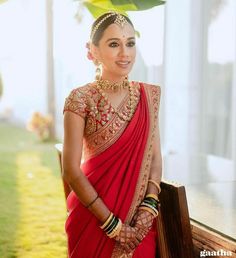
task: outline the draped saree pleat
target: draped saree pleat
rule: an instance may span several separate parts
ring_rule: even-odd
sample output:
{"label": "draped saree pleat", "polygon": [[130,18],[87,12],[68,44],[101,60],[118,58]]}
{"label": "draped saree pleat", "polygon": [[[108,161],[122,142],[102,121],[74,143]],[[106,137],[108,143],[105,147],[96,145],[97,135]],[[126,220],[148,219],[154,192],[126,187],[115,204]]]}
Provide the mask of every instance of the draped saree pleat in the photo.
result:
{"label": "draped saree pleat", "polygon": [[[81,166],[82,171],[87,177],[109,209],[124,222],[126,221],[131,207],[134,203],[134,196],[137,190],[137,185],[140,178],[140,172],[143,165],[143,160],[148,141],[150,137],[150,112],[148,102],[148,97],[142,85],[140,91],[140,100],[132,119],[128,124],[121,136],[109,147],[104,151],[96,156],[84,162]],[[94,258],[98,257],[107,258],[114,257],[114,250],[117,244],[113,239],[109,239],[99,227],[99,222],[91,212],[82,205],[73,191],[68,195],[67,203],[69,214],[66,223],[66,230],[68,237],[69,258]]]}

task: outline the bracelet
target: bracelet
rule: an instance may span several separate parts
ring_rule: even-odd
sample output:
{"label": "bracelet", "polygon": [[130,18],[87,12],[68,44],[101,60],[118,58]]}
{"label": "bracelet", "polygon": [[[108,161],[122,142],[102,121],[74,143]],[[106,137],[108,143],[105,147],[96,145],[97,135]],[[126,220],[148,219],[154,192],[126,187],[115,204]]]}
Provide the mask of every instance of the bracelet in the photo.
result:
{"label": "bracelet", "polygon": [[113,213],[111,212],[109,216],[105,222],[104,222],[102,226],[99,227],[102,229],[104,229],[110,222],[113,217]]}
{"label": "bracelet", "polygon": [[155,194],[148,194],[145,196],[146,198],[150,197],[158,201],[159,201],[158,196]]}
{"label": "bracelet", "polygon": [[151,200],[146,199],[140,204],[148,204],[152,206],[153,208],[157,209],[157,207],[158,203],[156,202],[151,201]]}
{"label": "bracelet", "polygon": [[107,234],[109,234],[113,232],[113,231],[116,227],[119,221],[118,218],[116,218],[113,214],[113,218],[110,223],[104,230]]}
{"label": "bracelet", "polygon": [[144,210],[149,212],[155,217],[157,217],[158,216],[158,212],[157,214],[150,208],[144,206],[140,206],[139,208],[140,210]]}
{"label": "bracelet", "polygon": [[146,203],[143,203],[139,206],[142,207],[146,207],[151,209],[155,212],[153,213],[157,213],[155,214],[158,215],[158,210],[152,206]]}
{"label": "bracelet", "polygon": [[108,218],[107,219],[100,228],[103,229],[109,238],[113,238],[119,234],[122,227],[122,223],[120,219],[118,218],[111,212]]}
{"label": "bracelet", "polygon": [[144,203],[151,205],[155,210],[159,210],[158,204],[159,206],[160,202],[157,196],[158,195],[152,194],[148,194],[148,196],[147,194],[145,198],[142,203],[142,204],[146,204]]}
{"label": "bracelet", "polygon": [[118,219],[118,222],[116,226],[112,231],[111,233],[107,233],[107,236],[111,238],[113,238],[117,236],[117,234],[118,236],[120,232],[122,227],[122,223],[120,219]]}
{"label": "bracelet", "polygon": [[84,207],[89,208],[99,197],[99,195],[97,195],[95,199],[90,203],[86,206]]}
{"label": "bracelet", "polygon": [[152,183],[156,186],[158,190],[158,194],[160,194],[161,190],[160,185],[155,181],[151,179],[149,179],[148,182]]}

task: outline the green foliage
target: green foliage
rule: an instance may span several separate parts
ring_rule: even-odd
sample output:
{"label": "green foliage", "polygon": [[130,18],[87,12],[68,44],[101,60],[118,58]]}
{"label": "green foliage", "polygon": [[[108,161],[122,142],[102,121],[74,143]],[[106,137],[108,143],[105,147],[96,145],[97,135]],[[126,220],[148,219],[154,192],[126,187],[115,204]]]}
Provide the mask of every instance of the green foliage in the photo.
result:
{"label": "green foliage", "polygon": [[95,18],[100,17],[99,16],[108,11],[118,11],[122,13],[127,15],[126,11],[137,11],[146,10],[154,7],[160,5],[165,4],[165,1],[161,0],[109,0],[75,0],[82,2],[88,9],[93,16]]}
{"label": "green foliage", "polygon": [[7,0],[0,0],[0,4],[7,2]]}
{"label": "green foliage", "polygon": [[127,0],[129,1],[123,0],[111,0],[112,4],[114,4],[116,6],[121,6],[123,5],[129,7],[127,6],[131,5],[135,6],[136,10],[141,11],[139,10],[144,10],[152,8],[159,5],[165,4],[165,1],[159,0],[144,0],[146,1],[140,0]]}

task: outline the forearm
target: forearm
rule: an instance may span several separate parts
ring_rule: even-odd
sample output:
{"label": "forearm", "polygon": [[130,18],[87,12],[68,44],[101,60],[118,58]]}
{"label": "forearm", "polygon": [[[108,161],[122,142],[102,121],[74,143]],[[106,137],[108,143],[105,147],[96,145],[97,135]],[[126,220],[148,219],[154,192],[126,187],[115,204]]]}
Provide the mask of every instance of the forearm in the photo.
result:
{"label": "forearm", "polygon": [[[161,181],[162,175],[162,162],[161,145],[159,129],[159,126],[156,127],[154,142],[153,147],[153,153],[151,165],[150,169],[149,180],[154,180],[152,181],[156,182],[159,186]],[[148,183],[147,193],[158,194],[158,188],[152,183]]]}
{"label": "forearm", "polygon": [[[88,208],[97,218],[102,224],[108,217],[110,213],[110,211],[109,210],[100,197],[98,199],[97,196],[99,195],[87,178],[83,173],[80,168],[74,168],[75,172],[73,173],[71,168],[70,170],[70,177],[68,172],[64,169],[64,173],[63,177],[68,183],[71,187],[72,189],[78,197],[82,204],[86,207],[90,204],[93,203]],[[92,201],[96,199],[95,203]],[[73,176],[71,174],[75,175]]]}
{"label": "forearm", "polygon": [[[160,185],[161,180],[162,176],[162,167],[161,156],[160,158],[159,156],[158,161],[154,158],[152,163],[150,171],[149,180],[153,180],[155,182]],[[155,184],[149,182],[148,185],[147,190],[147,194],[158,194],[158,189]]]}

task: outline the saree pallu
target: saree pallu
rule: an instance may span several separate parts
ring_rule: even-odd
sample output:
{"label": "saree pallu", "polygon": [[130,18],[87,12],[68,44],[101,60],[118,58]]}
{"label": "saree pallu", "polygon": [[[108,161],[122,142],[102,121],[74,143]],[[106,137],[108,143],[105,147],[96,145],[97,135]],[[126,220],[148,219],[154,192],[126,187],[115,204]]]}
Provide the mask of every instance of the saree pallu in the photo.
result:
{"label": "saree pallu", "polygon": [[[132,119],[127,125],[120,137],[110,146],[105,150],[96,156],[89,159],[80,166],[82,170],[107,206],[112,212],[124,222],[129,224],[144,196],[146,191],[152,157],[152,143],[154,136],[159,100],[159,87],[141,84],[140,91],[140,99]],[[73,191],[68,195],[67,204],[69,215],[65,225],[68,238],[68,250],[70,258],[110,258],[127,257],[124,251],[116,241],[107,237],[102,229],[100,229],[98,221],[92,213],[82,205]],[[155,256],[155,252],[156,222],[154,222],[153,227],[142,242],[129,257],[151,258]]]}

